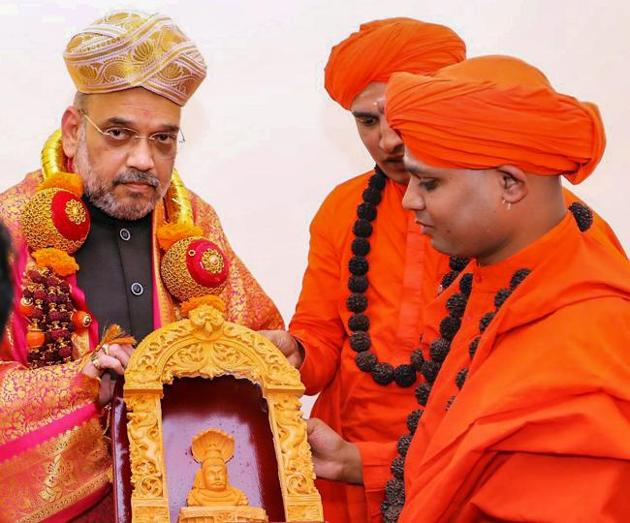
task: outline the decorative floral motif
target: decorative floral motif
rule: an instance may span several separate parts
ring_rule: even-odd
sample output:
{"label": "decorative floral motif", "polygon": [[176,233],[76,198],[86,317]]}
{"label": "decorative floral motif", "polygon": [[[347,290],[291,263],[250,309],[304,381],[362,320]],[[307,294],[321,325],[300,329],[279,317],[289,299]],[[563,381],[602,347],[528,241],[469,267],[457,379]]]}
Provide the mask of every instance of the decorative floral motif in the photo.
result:
{"label": "decorative floral motif", "polygon": [[78,201],[74,200],[67,200],[65,207],[65,213],[69,221],[76,225],[79,225],[86,222],[89,218],[89,217],[84,206],[80,205]]}
{"label": "decorative floral motif", "polygon": [[306,427],[301,417],[299,397],[304,391],[297,370],[291,367],[277,348],[262,336],[239,325],[225,322],[220,312],[205,305],[190,311],[190,320],[183,320],[169,325],[150,334],[134,352],[127,368],[124,392],[129,411],[129,434],[133,483],[132,510],[134,520],[144,521],[160,507],[167,506],[167,497],[162,444],[160,402],[163,384],[172,382],[174,377],[201,376],[208,378],[226,374],[248,379],[260,385],[269,407],[269,418],[274,440],[287,521],[323,520],[321,501],[314,485],[315,477],[306,436]]}

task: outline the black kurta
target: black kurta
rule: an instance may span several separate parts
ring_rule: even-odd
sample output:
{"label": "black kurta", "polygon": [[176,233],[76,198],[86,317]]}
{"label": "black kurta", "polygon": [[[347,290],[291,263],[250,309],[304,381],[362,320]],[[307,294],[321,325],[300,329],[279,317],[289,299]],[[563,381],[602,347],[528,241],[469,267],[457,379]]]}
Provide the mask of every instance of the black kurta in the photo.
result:
{"label": "black kurta", "polygon": [[113,218],[86,201],[91,216],[91,227],[87,240],[75,255],[80,268],[77,274],[78,285],[84,291],[88,307],[99,323],[101,334],[106,325],[116,323],[135,337],[138,343],[153,330],[152,253],[151,214],[137,221],[126,221]]}

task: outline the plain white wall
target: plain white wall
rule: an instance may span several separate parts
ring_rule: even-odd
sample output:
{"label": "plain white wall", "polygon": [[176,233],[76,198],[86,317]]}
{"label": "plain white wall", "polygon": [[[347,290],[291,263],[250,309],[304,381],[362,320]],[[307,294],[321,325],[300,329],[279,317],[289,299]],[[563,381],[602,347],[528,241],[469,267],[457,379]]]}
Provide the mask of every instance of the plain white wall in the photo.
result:
{"label": "plain white wall", "polygon": [[26,172],[39,167],[39,153],[44,140],[57,126],[64,108],[70,103],[74,90],[62,60],[62,51],[70,36],[106,12],[118,8],[132,8],[171,15],[200,48],[209,65],[209,76],[184,110],[183,129],[188,140],[176,163],[186,183],[216,207],[232,244],[289,320],[299,292],[307,251],[309,222],[323,199],[335,184],[371,168],[372,162],[359,141],[350,115],[329,99],[323,88],[323,71],[331,46],[357,29],[362,21],[393,16],[407,16],[445,24],[456,30],[467,43],[469,56],[499,53],[516,55],[543,69],[558,90],[600,105],[608,135],[607,152],[595,175],[574,190],[604,216],[615,229],[626,249],[630,249],[628,159],[630,139],[630,40],[627,31],[630,21],[630,3],[626,0],[595,1],[563,0],[406,0],[194,1],[130,2],[88,0],[47,2],[0,2],[0,45],[2,122],[0,190],[17,182]]}

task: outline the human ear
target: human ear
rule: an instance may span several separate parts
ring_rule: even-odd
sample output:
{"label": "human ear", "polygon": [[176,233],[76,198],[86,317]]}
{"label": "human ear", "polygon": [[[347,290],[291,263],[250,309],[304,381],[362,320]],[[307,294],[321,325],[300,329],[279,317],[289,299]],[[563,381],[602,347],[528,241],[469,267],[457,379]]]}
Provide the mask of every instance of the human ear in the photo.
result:
{"label": "human ear", "polygon": [[74,158],[78,147],[80,129],[81,119],[81,115],[75,106],[69,106],[65,111],[62,117],[61,124],[62,140],[62,144],[65,156],[68,158]]}
{"label": "human ear", "polygon": [[528,175],[523,170],[518,167],[511,165],[505,165],[497,168],[497,173],[500,177],[502,201],[509,205],[518,203],[526,197],[529,191]]}

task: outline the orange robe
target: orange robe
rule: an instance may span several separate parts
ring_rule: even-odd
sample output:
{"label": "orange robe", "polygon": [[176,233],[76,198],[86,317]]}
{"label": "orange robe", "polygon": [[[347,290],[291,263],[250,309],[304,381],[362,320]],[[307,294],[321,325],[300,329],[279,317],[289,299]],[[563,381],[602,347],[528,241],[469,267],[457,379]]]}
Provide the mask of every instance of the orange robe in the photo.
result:
{"label": "orange robe", "polygon": [[[430,398],[408,452],[405,467],[406,504],[399,522],[529,521],[534,522],[626,522],[630,514],[630,367],[630,263],[596,226],[581,234],[569,212],[561,223],[537,241],[507,260],[481,268],[473,262],[462,273],[473,273],[472,289],[460,329],[431,392]],[[513,273],[522,267],[533,270],[502,306],[484,332],[472,361],[469,355],[469,344],[479,333],[479,321],[483,314],[493,310],[496,291],[507,286]],[[445,300],[457,291],[457,281],[424,312],[427,324],[423,339],[430,342],[439,336],[436,326],[446,314]],[[460,392],[454,379],[462,368],[470,369]],[[446,410],[447,401],[455,395],[451,408]]]}
{"label": "orange robe", "polygon": [[[90,349],[90,340],[73,340],[80,357],[68,363],[32,369],[26,365],[23,347],[25,322],[14,312],[0,349],[0,476],[3,482],[0,491],[0,521],[16,521],[29,517],[34,521],[50,517],[52,521],[67,521],[86,508],[95,507],[85,521],[112,521],[112,499],[103,496],[108,492],[111,479],[111,462],[96,406],[98,382],[80,373]],[[229,245],[213,208],[191,192],[190,197],[195,223],[201,227],[205,236],[222,248],[230,262],[230,272],[226,286],[221,295],[226,304],[226,315],[229,321],[240,323],[254,329],[276,329],[284,326],[279,312]],[[24,204],[34,193],[42,179],[40,172],[28,174],[25,180],[0,195],[0,219],[9,227],[16,250],[26,252],[19,225],[20,212]],[[159,312],[157,322],[164,324],[176,319],[171,299],[158,278],[154,278]],[[160,202],[154,213],[153,229],[164,220],[164,205]],[[14,275],[18,284],[16,303],[20,297],[19,283],[22,276],[19,272]],[[159,255],[154,244],[154,267],[159,261]],[[29,256],[25,263],[33,263]]]}
{"label": "orange robe", "polygon": [[[385,482],[390,478],[389,468],[395,453],[395,443],[406,427],[406,416],[416,405],[413,386],[404,389],[394,383],[384,386],[375,383],[370,375],[360,371],[355,362],[356,352],[350,348],[347,322],[350,315],[345,303],[348,296],[349,260],[351,256],[352,228],[362,193],[373,171],[340,184],[326,199],[312,222],[308,264],[295,314],[290,324],[290,331],[305,347],[306,358],[300,370],[308,394],[320,393],[311,415],[322,419],[346,439],[358,445],[362,457],[364,486],[319,480],[317,485],[322,495],[326,520],[330,523],[381,521],[380,506],[383,499]],[[371,349],[381,361],[397,365],[409,362],[411,353],[417,348],[423,321],[422,314],[423,304],[435,297],[440,279],[448,270],[448,259],[429,247],[427,239],[420,234],[412,215],[401,206],[405,186],[387,180],[370,240],[368,302],[367,315],[370,321]]]}

